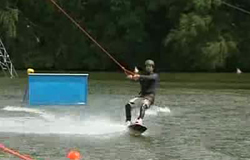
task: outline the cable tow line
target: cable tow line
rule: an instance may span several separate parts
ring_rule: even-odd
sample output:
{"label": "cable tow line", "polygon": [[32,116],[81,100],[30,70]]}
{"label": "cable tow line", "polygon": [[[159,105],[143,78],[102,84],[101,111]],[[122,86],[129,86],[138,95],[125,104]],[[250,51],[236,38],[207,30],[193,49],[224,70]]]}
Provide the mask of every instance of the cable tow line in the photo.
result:
{"label": "cable tow line", "polygon": [[0,142],[0,150],[2,150],[2,151],[13,155],[23,160],[35,160],[27,156],[20,154],[20,153],[6,147],[2,144]]}
{"label": "cable tow line", "polygon": [[107,54],[105,55],[108,55],[110,59],[111,59],[126,73],[124,74],[130,75],[128,74],[132,75],[136,74],[135,73],[131,71],[128,70],[123,66],[110,54],[91,36],[88,32],[81,27],[79,23],[78,23],[63,9],[53,0],[50,0],[51,3],[55,5],[54,6],[60,10],[67,18],[71,20],[71,22],[75,24],[86,36],[90,39],[105,53]]}

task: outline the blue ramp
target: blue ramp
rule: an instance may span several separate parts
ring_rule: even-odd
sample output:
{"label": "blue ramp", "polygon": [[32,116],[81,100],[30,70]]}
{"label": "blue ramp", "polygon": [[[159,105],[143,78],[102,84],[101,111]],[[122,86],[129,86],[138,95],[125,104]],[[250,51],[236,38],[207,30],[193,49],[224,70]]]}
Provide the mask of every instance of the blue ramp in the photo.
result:
{"label": "blue ramp", "polygon": [[88,74],[62,74],[40,73],[31,73],[33,74],[29,74],[28,91],[28,101],[30,105],[82,105],[87,103],[88,89]]}

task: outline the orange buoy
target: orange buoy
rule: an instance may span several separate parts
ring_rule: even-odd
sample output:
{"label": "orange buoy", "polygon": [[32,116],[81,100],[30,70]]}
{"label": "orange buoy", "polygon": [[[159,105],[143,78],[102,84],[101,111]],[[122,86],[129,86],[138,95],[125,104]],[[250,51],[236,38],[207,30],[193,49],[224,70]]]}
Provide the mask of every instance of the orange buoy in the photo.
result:
{"label": "orange buoy", "polygon": [[80,160],[81,156],[79,152],[75,150],[71,150],[67,155],[67,159],[68,158],[71,160]]}

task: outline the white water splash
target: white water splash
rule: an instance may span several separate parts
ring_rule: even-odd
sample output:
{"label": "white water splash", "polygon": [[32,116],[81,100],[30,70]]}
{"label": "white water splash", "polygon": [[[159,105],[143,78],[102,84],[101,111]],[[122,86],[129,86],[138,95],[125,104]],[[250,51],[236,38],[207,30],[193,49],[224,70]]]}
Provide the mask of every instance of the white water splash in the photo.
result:
{"label": "white water splash", "polygon": [[82,121],[76,121],[70,120],[66,118],[60,118],[53,122],[43,121],[43,120],[30,117],[29,118],[25,117],[17,117],[13,118],[0,118],[0,132],[6,132],[25,133],[46,134],[67,134],[92,135],[96,135],[109,134],[123,131],[126,129],[124,125],[120,124],[112,123],[108,121],[103,120],[93,121],[92,120],[86,121],[80,122]]}
{"label": "white water splash", "polygon": [[45,119],[49,121],[56,119],[54,118],[56,117],[52,114],[47,113],[44,111],[40,109],[28,108],[24,107],[12,106],[7,106],[2,109],[3,110],[13,112],[21,112],[32,113],[36,114]]}
{"label": "white water splash", "polygon": [[171,113],[170,109],[168,107],[164,107],[152,106],[150,109],[146,110],[146,114],[149,115],[157,115],[161,113],[166,114]]}
{"label": "white water splash", "polygon": [[28,108],[15,106],[7,106],[5,107],[1,110],[10,111],[17,112],[21,112],[36,113],[40,114],[43,112],[37,109]]}
{"label": "white water splash", "polygon": [[8,117],[0,118],[0,132],[12,132],[16,133],[35,134],[62,134],[85,135],[104,135],[111,134],[119,132],[122,132],[126,130],[126,126],[119,123],[115,123],[108,119],[97,117],[93,117],[86,120],[79,120],[79,118],[69,115],[63,116],[56,116],[50,113],[46,113],[46,111],[37,109],[25,108],[11,106],[7,106],[2,110],[13,112],[23,112],[34,113],[38,115],[33,117],[29,116],[30,117]]}

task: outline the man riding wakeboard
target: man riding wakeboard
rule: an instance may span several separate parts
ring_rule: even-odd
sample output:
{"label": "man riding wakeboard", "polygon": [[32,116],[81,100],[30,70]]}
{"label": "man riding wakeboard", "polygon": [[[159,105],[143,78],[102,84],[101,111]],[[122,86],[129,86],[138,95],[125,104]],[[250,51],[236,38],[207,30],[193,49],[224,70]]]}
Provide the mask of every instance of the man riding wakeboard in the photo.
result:
{"label": "man riding wakeboard", "polygon": [[131,109],[138,106],[139,108],[140,106],[140,113],[135,122],[136,123],[142,125],[142,121],[145,115],[146,108],[147,109],[149,109],[152,104],[154,104],[156,89],[159,83],[159,75],[156,73],[154,73],[155,64],[153,60],[146,60],[145,63],[146,74],[144,75],[137,74],[131,75],[129,75],[126,77],[132,80],[137,81],[140,83],[141,89],[139,96],[137,96],[129,101],[125,106],[126,123],[128,126],[132,124],[131,119]]}

